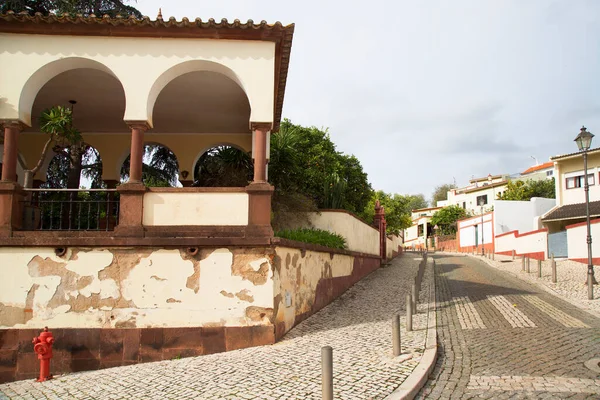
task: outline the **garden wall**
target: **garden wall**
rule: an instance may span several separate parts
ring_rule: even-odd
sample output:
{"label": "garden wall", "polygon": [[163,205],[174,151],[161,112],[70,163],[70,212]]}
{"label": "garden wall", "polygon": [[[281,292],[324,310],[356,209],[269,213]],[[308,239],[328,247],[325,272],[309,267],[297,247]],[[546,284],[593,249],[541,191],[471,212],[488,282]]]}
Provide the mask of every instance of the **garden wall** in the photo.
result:
{"label": "garden wall", "polygon": [[308,218],[309,224],[301,227],[308,228],[313,227],[342,235],[346,240],[348,250],[367,254],[376,255],[380,255],[380,246],[379,242],[380,238],[379,231],[345,210],[323,210],[317,213],[309,213]]}
{"label": "garden wall", "polygon": [[[587,230],[586,223],[583,222],[567,226],[568,259],[586,264],[588,263],[587,242]],[[592,241],[592,256],[597,256],[592,259],[594,265],[600,265],[600,219],[594,219],[590,221]]]}
{"label": "garden wall", "polygon": [[546,229],[537,230],[524,233],[522,233],[515,231],[504,233],[496,236],[496,246],[495,253],[507,255],[512,255],[514,250],[516,256],[524,256],[535,259],[541,260],[545,260],[547,257],[548,241],[548,230]]}

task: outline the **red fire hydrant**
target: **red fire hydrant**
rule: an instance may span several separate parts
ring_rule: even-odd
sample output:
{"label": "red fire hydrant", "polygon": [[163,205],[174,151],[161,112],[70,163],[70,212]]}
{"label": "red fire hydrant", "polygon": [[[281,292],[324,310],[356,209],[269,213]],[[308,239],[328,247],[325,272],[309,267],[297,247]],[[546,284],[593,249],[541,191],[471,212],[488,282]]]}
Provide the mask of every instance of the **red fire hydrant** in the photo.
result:
{"label": "red fire hydrant", "polygon": [[53,356],[52,352],[52,348],[54,341],[52,333],[48,331],[48,327],[45,327],[43,332],[40,333],[39,337],[33,338],[34,350],[37,354],[40,361],[40,375],[37,381],[42,382],[53,378],[50,372],[50,360]]}

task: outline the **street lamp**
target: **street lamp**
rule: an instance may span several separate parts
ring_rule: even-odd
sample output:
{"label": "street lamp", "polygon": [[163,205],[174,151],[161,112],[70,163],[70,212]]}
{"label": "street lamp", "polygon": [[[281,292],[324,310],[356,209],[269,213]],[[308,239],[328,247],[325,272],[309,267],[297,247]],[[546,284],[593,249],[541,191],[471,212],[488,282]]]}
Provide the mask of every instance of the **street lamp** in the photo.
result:
{"label": "street lamp", "polygon": [[575,140],[580,151],[583,151],[584,171],[584,186],[586,209],[587,240],[588,258],[588,271],[587,276],[588,298],[590,300],[594,299],[593,292],[593,284],[595,283],[594,272],[592,262],[592,240],[590,224],[589,197],[588,171],[587,164],[587,152],[590,148],[592,139],[594,135],[586,130],[585,126],[583,126]]}
{"label": "street lamp", "polygon": [[484,244],[484,221],[483,208],[484,204],[485,204],[483,199],[480,199],[479,203],[481,210],[481,242],[482,246],[481,255],[484,256],[485,256]]}

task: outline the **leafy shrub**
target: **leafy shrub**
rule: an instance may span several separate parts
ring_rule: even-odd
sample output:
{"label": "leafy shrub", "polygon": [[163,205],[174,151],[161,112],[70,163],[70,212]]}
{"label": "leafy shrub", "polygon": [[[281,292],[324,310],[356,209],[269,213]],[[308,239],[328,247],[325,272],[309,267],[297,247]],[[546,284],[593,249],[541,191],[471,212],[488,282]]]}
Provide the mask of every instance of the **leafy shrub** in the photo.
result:
{"label": "leafy shrub", "polygon": [[282,238],[308,243],[316,244],[332,248],[341,249],[346,249],[346,241],[341,235],[318,229],[314,229],[299,228],[299,229],[276,231],[275,236]]}

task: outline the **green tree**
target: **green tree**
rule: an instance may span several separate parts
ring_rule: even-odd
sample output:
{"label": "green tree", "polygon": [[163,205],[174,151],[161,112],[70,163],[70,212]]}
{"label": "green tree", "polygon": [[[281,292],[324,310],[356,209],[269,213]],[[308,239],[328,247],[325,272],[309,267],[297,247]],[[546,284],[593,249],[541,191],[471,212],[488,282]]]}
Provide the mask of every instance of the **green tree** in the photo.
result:
{"label": "green tree", "polygon": [[101,163],[98,152],[84,141],[81,132],[72,125],[72,110],[62,106],[55,106],[42,112],[40,119],[40,130],[48,136],[39,159],[35,166],[30,170],[25,171],[25,178],[24,187],[30,188],[35,175],[39,170],[50,148],[57,154],[51,162],[48,170],[46,187],[78,189],[80,186],[82,171],[84,176],[92,181],[97,187],[101,187]]}
{"label": "green tree", "polygon": [[131,1],[109,0],[4,0],[0,5],[0,12],[5,13],[8,11],[21,12],[26,12],[31,15],[39,12],[45,15],[51,13],[62,14],[66,13],[74,15],[79,14],[86,16],[93,14],[99,17],[106,15],[116,17],[117,15],[128,16],[132,15],[138,18],[142,17],[141,13],[133,7],[126,4]]}
{"label": "green tree", "polygon": [[496,197],[501,200],[510,200],[529,201],[532,197],[555,198],[555,181],[553,177],[552,179],[548,179],[536,181],[532,180],[523,181],[521,180],[509,181],[507,185],[507,189]]}
{"label": "green tree", "polygon": [[195,179],[194,186],[209,187],[236,187],[245,186],[251,181],[253,170],[252,160],[250,154],[229,146],[218,146],[204,153],[199,159],[195,167]]}
{"label": "green tree", "polygon": [[[178,173],[179,169],[178,162],[174,153],[166,147],[158,144],[145,144],[144,151],[142,169],[142,181],[148,186],[162,187],[165,186],[175,187],[178,182]],[[129,155],[124,162],[120,172],[122,181],[126,181],[129,179],[130,161]]]}
{"label": "green tree", "polygon": [[373,196],[364,209],[360,216],[366,222],[373,223],[375,204],[378,199],[380,203],[384,208],[387,226],[386,230],[388,234],[398,234],[403,230],[411,226],[412,222],[411,215],[411,210],[426,207],[427,203],[422,194],[414,195],[389,194],[382,191],[373,192]]}
{"label": "green tree", "polygon": [[432,199],[431,203],[432,207],[433,207],[437,206],[437,202],[440,201],[447,200],[447,194],[451,189],[455,189],[457,185],[451,184],[441,184],[443,185],[436,186],[432,195]]}
{"label": "green tree", "polygon": [[269,166],[269,182],[275,186],[276,194],[292,193],[301,194],[321,208],[330,208],[334,205],[355,213],[361,213],[372,196],[372,189],[367,177],[359,161],[355,156],[347,155],[337,151],[335,145],[330,139],[327,130],[322,130],[315,127],[305,127],[297,125],[286,119],[282,122],[279,132],[271,134],[271,152]]}
{"label": "green tree", "polygon": [[431,221],[431,225],[433,226],[437,225],[439,229],[442,234],[447,235],[456,233],[457,229],[456,221],[460,219],[464,218],[468,216],[467,212],[461,207],[457,205],[452,205],[443,208],[433,214]]}

